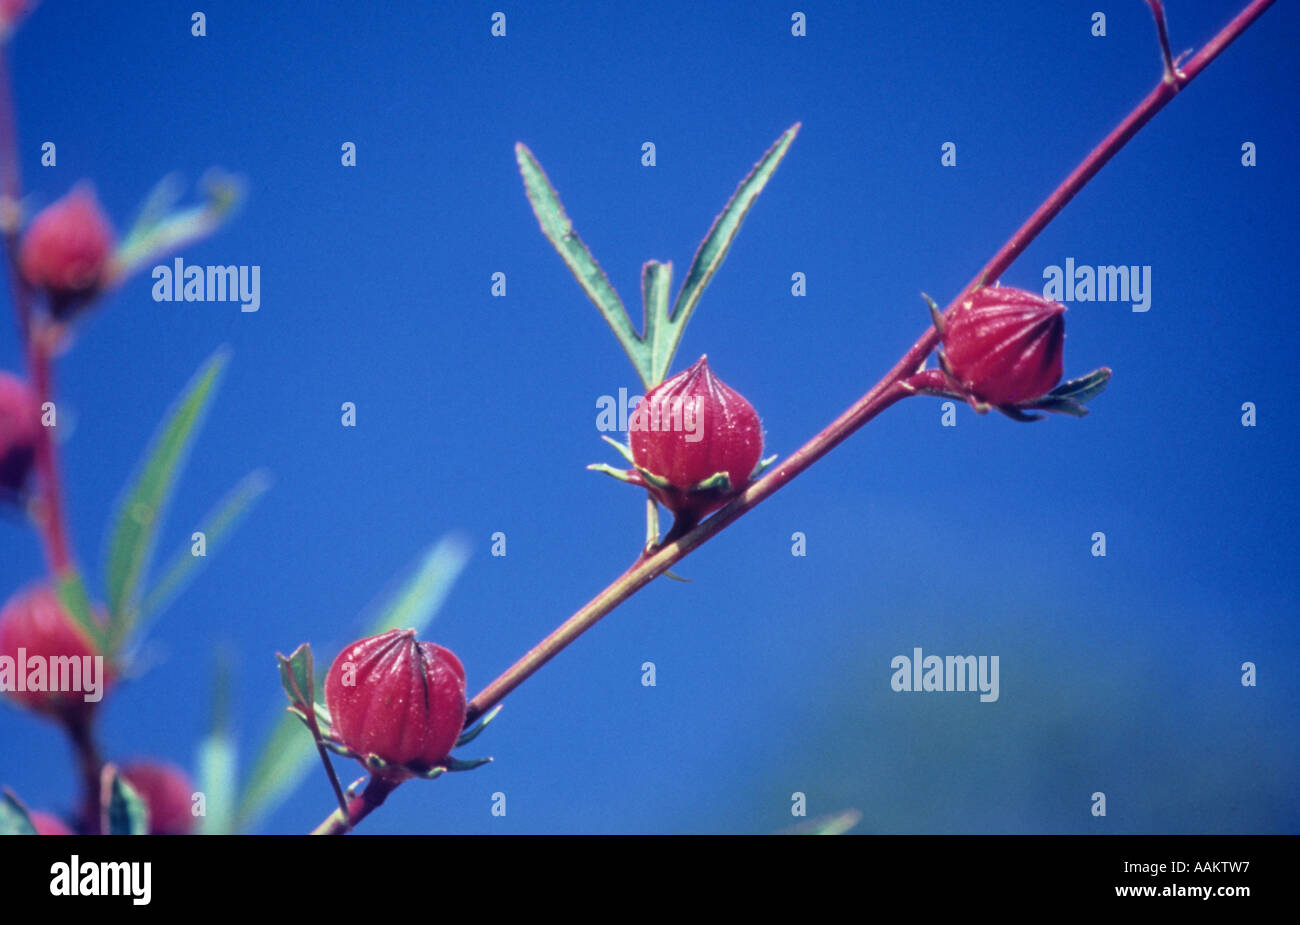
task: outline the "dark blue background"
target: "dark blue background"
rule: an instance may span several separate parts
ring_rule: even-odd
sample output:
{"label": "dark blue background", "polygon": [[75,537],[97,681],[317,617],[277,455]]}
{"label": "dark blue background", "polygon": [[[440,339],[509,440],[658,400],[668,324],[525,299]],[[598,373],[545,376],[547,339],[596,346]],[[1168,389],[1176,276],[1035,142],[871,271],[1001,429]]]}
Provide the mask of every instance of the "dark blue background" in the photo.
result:
{"label": "dark blue background", "polygon": [[[699,241],[746,170],[790,123],[804,126],[703,299],[673,371],[701,355],[763,415],[768,451],[788,455],[879,379],[928,324],[920,291],[947,302],[1059,181],[1160,78],[1151,14],[1136,0],[1106,3],[1107,36],[1089,34],[1094,2],[807,4],[808,37],[790,37],[790,4],[508,4],[508,36],[489,37],[492,5],[205,3],[208,37],[190,37],[191,4],[80,4],[47,0],[12,45],[24,178],[34,208],[90,177],[120,230],[161,175],[221,165],[248,179],[246,207],[219,235],[182,253],[188,263],[261,265],[263,307],[152,302],[147,269],[96,311],[59,367],[61,405],[76,421],[64,455],[74,541],[99,593],[105,523],[156,422],[199,363],[223,342],[235,356],[171,509],[159,551],[178,549],[210,505],[250,468],[268,467],[276,486],[149,638],[158,663],[108,703],[102,730],[111,757],[155,755],[189,765],[209,719],[212,651],[231,650],[240,748],[249,756],[283,704],[272,655],[310,639],[324,660],[361,632],[363,612],[430,540],[460,530],[474,556],[429,635],[460,654],[475,692],[624,568],[641,540],[642,497],[582,467],[614,458],[594,427],[597,397],[639,385],[624,355],[536,226],[514,163],[513,143],[528,143],[639,324],[641,262],[672,258],[679,282]],[[791,825],[791,793],[806,792],[810,815],[856,807],[874,832],[1293,832],[1299,829],[1294,304],[1297,289],[1295,4],[1278,4],[1136,137],[1003,277],[1004,284],[1039,289],[1046,264],[1150,264],[1152,309],[1084,302],[1068,312],[1067,376],[1110,365],[1115,377],[1088,417],[1023,425],[958,409],[958,427],[942,428],[936,399],[899,404],[679,567],[694,583],[655,582],[521,688],[471,753],[497,756],[490,768],[400,790],[365,826],[371,832],[770,832]],[[72,806],[76,783],[55,728],[0,710],[0,779],[38,809]],[[891,692],[889,659],[918,645],[928,653],[1000,655],[1002,698]],[[1174,51],[1206,42],[1238,8],[1236,2],[1170,2]],[[44,568],[33,534],[0,522],[0,587],[8,594]],[[305,832],[331,809],[329,787],[315,772],[263,830]],[[21,363],[13,331],[0,337],[0,366]],[[58,143],[58,167],[39,166],[43,140]],[[341,402],[357,403],[359,426],[340,427]],[[508,274],[507,298],[489,297],[492,272]],[[488,555],[493,531],[508,534],[508,556]],[[1094,530],[1108,534],[1108,557],[1089,555]],[[657,663],[658,687],[639,685],[643,661]],[[807,273],[808,297],[790,296],[792,272]],[[342,142],[357,142],[358,166],[340,166]],[[1245,660],[1258,663],[1259,686],[1239,684]],[[1092,792],[1107,793],[1108,816],[1089,815]],[[939,166],[943,142],[957,143],[958,166]],[[1244,401],[1258,404],[1258,427],[1240,426]],[[1242,142],[1257,144],[1258,167],[1240,165]],[[790,555],[792,532],[807,534],[807,558]],[[640,166],[642,142],[657,144],[657,167]],[[489,815],[495,791],[508,795],[508,816]]]}

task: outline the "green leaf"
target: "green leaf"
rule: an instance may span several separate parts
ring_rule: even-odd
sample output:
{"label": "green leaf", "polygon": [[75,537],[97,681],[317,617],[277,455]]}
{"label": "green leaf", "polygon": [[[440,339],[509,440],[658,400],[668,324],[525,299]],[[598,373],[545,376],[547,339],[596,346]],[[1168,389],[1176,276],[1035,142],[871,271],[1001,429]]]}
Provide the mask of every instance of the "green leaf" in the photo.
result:
{"label": "green leaf", "polygon": [[135,597],[152,552],[160,515],[170,495],[203,413],[212,397],[221,373],[229,358],[229,350],[221,347],[199,370],[183,392],[154,438],[139,475],[126,491],[111,537],[108,558],[108,600],[110,615],[109,636],[113,652],[125,641],[134,625],[137,613]]}
{"label": "green leaf", "polygon": [[112,764],[104,766],[103,831],[111,835],[143,835],[149,832],[147,806],[136,790],[119,774]]}
{"label": "green leaf", "polygon": [[[650,261],[643,265],[642,288],[646,333],[645,338],[650,348],[650,370],[667,369],[672,359],[671,351],[675,348],[676,342],[673,336],[669,310],[670,288],[672,276],[672,264]],[[649,390],[665,378],[661,375],[656,379],[644,383]]]}
{"label": "green leaf", "polygon": [[56,581],[56,590],[61,604],[78,628],[95,643],[96,648],[102,651],[107,649],[106,629],[93,618],[90,600],[83,581],[79,573],[74,570],[63,573]]}
{"label": "green leaf", "polygon": [[644,382],[648,383],[649,361],[641,338],[634,329],[625,307],[602,269],[576,232],[555,191],[538,161],[524,144],[518,142],[515,147],[517,161],[524,183],[527,196],[544,235],[548,238],[571,271],[583,290],[597,307],[628,355]]}
{"label": "green leaf", "polygon": [[669,339],[665,345],[652,344],[655,363],[651,370],[653,384],[657,384],[665,378],[685,328],[704,290],[723,261],[746,215],[785,155],[802,124],[797,122],[782,134],[739,185],[722,212],[716,219],[695,255],[673,309],[671,324],[660,326],[659,336]]}
{"label": "green leaf", "polygon": [[5,788],[0,799],[0,835],[34,835],[38,834],[26,808],[11,791]]}
{"label": "green leaf", "polygon": [[200,743],[197,754],[198,788],[204,795],[205,815],[199,819],[199,833],[206,835],[231,834],[234,830],[234,818],[238,797],[237,746],[230,732],[228,716],[231,687],[228,653],[218,650],[213,688],[213,718],[211,731]]}
{"label": "green leaf", "polygon": [[161,579],[145,594],[139,607],[135,625],[137,631],[147,621],[165,609],[193,579],[218,545],[239,523],[271,485],[271,478],[268,472],[259,469],[246,476],[200,521],[199,531],[204,534],[207,556],[192,555],[192,543],[187,543],[175,555],[165,570]]}
{"label": "green leaf", "polygon": [[153,189],[142,206],[137,220],[114,254],[109,269],[109,280],[116,282],[163,255],[209,236],[230,216],[242,197],[242,182],[235,177],[213,169],[203,177],[200,184],[204,189],[206,202],[182,210],[172,211],[182,194],[182,184],[175,174],[164,177]]}
{"label": "green leaf", "polygon": [[[304,733],[299,718],[285,711],[280,715],[254,763],[243,790],[235,824],[238,831],[246,831],[283,801],[305,777],[318,754],[311,736]],[[463,541],[454,537],[445,537],[421,556],[416,567],[394,593],[383,598],[365,633],[374,636],[393,628],[410,627],[420,631],[426,628],[441,607],[468,559],[469,549]]]}
{"label": "green leaf", "polygon": [[282,687],[291,704],[300,708],[305,712],[312,711],[315,700],[315,679],[312,653],[309,643],[303,643],[287,658],[277,652],[276,657],[279,667]]}
{"label": "green leaf", "polygon": [[783,834],[808,835],[838,835],[843,834],[855,827],[860,821],[862,817],[861,811],[853,808],[836,813],[814,818],[786,830]]}
{"label": "green leaf", "polygon": [[199,789],[204,794],[206,813],[199,822],[199,835],[225,835],[234,833],[234,813],[238,796],[237,767],[237,749],[233,739],[225,729],[210,734],[200,742],[197,758]]}

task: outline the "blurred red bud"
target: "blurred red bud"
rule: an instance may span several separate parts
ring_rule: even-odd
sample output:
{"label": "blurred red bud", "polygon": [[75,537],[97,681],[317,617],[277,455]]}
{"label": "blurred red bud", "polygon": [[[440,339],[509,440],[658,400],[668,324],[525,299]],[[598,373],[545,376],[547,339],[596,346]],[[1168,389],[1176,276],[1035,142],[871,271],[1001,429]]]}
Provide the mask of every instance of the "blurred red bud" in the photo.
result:
{"label": "blurred red bud", "polygon": [[137,761],[123,767],[120,774],[137,792],[148,808],[150,834],[178,835],[190,834],[194,827],[193,800],[194,789],[191,780],[184,771],[175,765],[151,761]]}
{"label": "blurred red bud", "polygon": [[24,233],[19,250],[19,266],[23,276],[30,285],[46,293],[51,314],[58,319],[66,319],[93,301],[107,281],[110,259],[115,247],[113,229],[101,209],[90,185],[80,185],[65,196],[38,213]]}

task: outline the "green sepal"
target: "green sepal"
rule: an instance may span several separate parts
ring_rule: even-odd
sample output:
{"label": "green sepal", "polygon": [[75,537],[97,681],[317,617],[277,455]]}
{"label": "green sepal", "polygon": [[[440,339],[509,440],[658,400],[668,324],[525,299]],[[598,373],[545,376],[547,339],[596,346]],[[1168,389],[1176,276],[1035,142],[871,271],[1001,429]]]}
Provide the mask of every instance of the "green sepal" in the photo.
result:
{"label": "green sepal", "polygon": [[615,468],[605,463],[588,464],[586,468],[591,471],[599,472],[610,476],[623,482],[633,484],[638,484],[629,474],[627,470]]}
{"label": "green sepal", "polygon": [[671,487],[671,482],[666,478],[655,474],[637,465],[636,468],[646,482],[655,487],[662,489],[667,489]]}
{"label": "green sepal", "polygon": [[501,712],[502,705],[498,704],[468,729],[464,730],[457,740],[456,747],[460,747],[472,741],[480,735],[488,724]]}
{"label": "green sepal", "polygon": [[698,492],[715,491],[723,493],[729,493],[732,489],[731,481],[727,472],[724,471],[715,473],[707,478],[695,484],[690,490],[694,492]]}
{"label": "green sepal", "polygon": [[1020,410],[1020,406],[994,406],[1001,413],[1013,420],[1021,422],[1033,422],[1042,419],[1044,415],[1034,414],[1028,414]]}
{"label": "green sepal", "polygon": [[444,761],[445,769],[450,772],[459,772],[472,770],[490,763],[495,759],[488,757],[466,760],[461,760],[450,756]]}
{"label": "green sepal", "polygon": [[756,465],[749,478],[752,483],[757,477],[777,460],[779,454],[774,454],[761,460]]}
{"label": "green sepal", "polygon": [[635,466],[636,464],[629,446],[611,438],[606,435],[602,435],[601,439],[613,447],[622,455],[629,465]]}
{"label": "green sepal", "polygon": [[1046,398],[1053,399],[1066,399],[1079,404],[1085,404],[1102,392],[1108,384],[1112,374],[1109,368],[1103,367],[1083,376],[1066,382],[1049,392]]}
{"label": "green sepal", "polygon": [[939,307],[932,298],[925,293],[922,293],[922,297],[927,304],[930,312],[932,323],[937,333],[941,336],[945,333],[945,323],[942,312]]}
{"label": "green sepal", "polygon": [[38,835],[37,831],[26,808],[13,792],[4,787],[0,802],[0,836],[7,835]]}

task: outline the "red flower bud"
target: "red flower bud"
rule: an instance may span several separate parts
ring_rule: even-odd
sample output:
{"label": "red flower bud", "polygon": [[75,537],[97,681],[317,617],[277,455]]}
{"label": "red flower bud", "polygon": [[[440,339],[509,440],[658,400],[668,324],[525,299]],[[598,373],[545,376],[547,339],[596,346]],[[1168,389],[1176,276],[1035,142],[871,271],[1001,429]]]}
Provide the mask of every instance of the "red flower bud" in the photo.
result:
{"label": "red flower bud", "polygon": [[1026,290],[986,286],[980,289],[953,311],[945,323],[943,337],[946,371],[962,390],[982,402],[993,405],[1008,406],[1037,399],[1051,391],[1061,379],[1063,370],[1064,306]]}
{"label": "red flower bud", "polygon": [[[720,381],[710,369],[704,356],[692,367],[654,388],[638,405],[629,421],[629,442],[634,464],[651,476],[643,477],[647,487],[666,508],[692,521],[720,507],[748,483],[762,455],[763,441],[760,419],[752,406],[739,394]],[[726,474],[726,485],[706,484],[717,474]]]}
{"label": "red flower bud", "polygon": [[66,318],[95,298],[107,280],[110,259],[115,247],[113,229],[100,208],[93,191],[87,186],[78,186],[62,199],[42,210],[34,219],[24,235],[19,250],[19,265],[23,276],[29,284],[47,293],[51,313],[57,318]]}
{"label": "red flower bud", "polygon": [[148,808],[150,834],[175,835],[189,835],[194,828],[193,799],[194,790],[191,780],[184,771],[174,765],[149,761],[138,761],[122,768],[121,775],[137,792]]}
{"label": "red flower bud", "polygon": [[38,835],[71,835],[75,833],[60,818],[52,814],[41,811],[29,811],[28,815]]}
{"label": "red flower bud", "polygon": [[417,642],[415,629],[395,630],[354,642],[340,653],[327,672],[324,691],[335,737],[377,773],[398,779],[431,770],[446,759],[460,736],[466,715],[466,684],[464,667],[452,652],[430,642]]}
{"label": "red flower bud", "polygon": [[30,709],[72,721],[87,719],[113,681],[108,659],[97,660],[102,654],[72,621],[54,590],[39,584],[14,595],[0,611],[0,686],[9,697]]}
{"label": "red flower bud", "polygon": [[36,397],[22,380],[0,371],[0,501],[17,499],[21,495],[35,457],[35,448],[41,427],[39,406]]}

